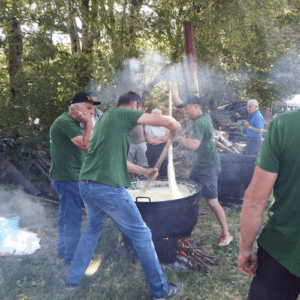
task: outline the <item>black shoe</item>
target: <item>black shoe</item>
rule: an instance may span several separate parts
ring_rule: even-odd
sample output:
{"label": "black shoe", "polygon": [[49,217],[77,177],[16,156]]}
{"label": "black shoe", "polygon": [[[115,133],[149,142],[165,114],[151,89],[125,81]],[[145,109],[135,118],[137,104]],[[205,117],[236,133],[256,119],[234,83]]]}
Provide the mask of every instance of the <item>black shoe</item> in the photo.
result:
{"label": "black shoe", "polygon": [[79,285],[77,284],[73,284],[65,282],[65,289],[68,290],[73,290]]}
{"label": "black shoe", "polygon": [[162,297],[160,298],[153,298],[156,300],[163,300],[174,296],[178,294],[182,291],[183,287],[183,284],[179,282],[177,283],[168,283],[169,285],[169,289],[167,293]]}

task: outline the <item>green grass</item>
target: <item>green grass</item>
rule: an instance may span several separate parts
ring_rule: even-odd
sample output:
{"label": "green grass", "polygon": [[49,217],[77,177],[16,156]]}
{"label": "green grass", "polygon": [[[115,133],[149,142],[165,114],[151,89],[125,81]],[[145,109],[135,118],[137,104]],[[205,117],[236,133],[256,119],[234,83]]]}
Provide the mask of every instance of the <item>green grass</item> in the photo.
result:
{"label": "green grass", "polygon": [[[34,299],[41,300],[68,299],[133,300],[152,299],[144,273],[139,263],[132,264],[128,258],[123,244],[121,234],[110,219],[106,219],[105,226],[97,245],[92,263],[95,267],[93,271],[84,277],[80,286],[74,291],[65,291],[64,284],[67,268],[62,260],[56,256],[56,250],[57,234],[55,226],[56,222],[57,207],[46,204],[35,204],[43,207],[46,221],[36,224],[35,228],[41,238],[41,249],[32,255],[24,256],[4,256],[0,258],[0,299],[7,300],[23,299],[21,300]],[[226,212],[230,231],[234,234],[235,240],[230,246],[220,249],[217,245],[220,228],[214,214],[202,203],[201,214],[193,233],[193,238],[200,241],[202,247],[206,252],[216,254],[222,258],[222,264],[210,267],[208,276],[189,270],[171,270],[165,272],[167,280],[173,282],[180,281],[184,282],[184,290],[181,295],[173,298],[183,300],[203,299],[214,300],[228,299],[242,300],[246,299],[251,279],[239,273],[236,265],[238,252],[240,209],[232,208]],[[34,222],[34,218],[26,218],[26,222],[23,222],[23,228],[30,228],[30,222]],[[7,217],[11,216],[9,211],[6,211]],[[14,202],[14,196],[9,200]],[[85,219],[83,227],[87,224]]]}

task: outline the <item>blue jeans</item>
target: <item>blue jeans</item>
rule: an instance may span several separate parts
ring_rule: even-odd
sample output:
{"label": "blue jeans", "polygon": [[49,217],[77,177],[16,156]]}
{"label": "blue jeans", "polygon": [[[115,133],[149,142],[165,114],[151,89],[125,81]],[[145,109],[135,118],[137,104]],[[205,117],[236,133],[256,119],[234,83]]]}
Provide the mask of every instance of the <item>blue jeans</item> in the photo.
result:
{"label": "blue jeans", "polygon": [[73,261],[67,272],[67,282],[73,284],[79,284],[89,264],[103,227],[105,214],[107,214],[121,231],[130,238],[149,282],[150,290],[154,297],[159,298],[165,295],[168,290],[168,285],[161,268],[153,245],[149,228],[145,225],[135,204],[131,197],[124,187],[118,188],[102,184],[92,184],[85,181],[80,181],[80,190],[85,206],[88,218],[88,224],[81,236]]}
{"label": "blue jeans", "polygon": [[64,257],[66,263],[70,263],[72,260],[76,250],[77,245],[79,241],[81,233],[82,210],[81,205],[82,199],[80,195],[79,188],[79,181],[60,181],[52,179],[52,184],[54,188],[58,194],[59,198],[58,223],[58,232],[59,236],[58,241],[58,254]]}

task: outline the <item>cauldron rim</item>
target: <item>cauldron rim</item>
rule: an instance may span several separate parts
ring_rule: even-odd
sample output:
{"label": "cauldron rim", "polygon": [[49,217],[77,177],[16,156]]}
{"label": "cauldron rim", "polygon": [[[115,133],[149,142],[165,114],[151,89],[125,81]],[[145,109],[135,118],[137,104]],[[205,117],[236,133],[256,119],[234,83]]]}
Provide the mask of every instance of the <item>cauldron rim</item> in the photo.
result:
{"label": "cauldron rim", "polygon": [[[178,203],[182,203],[190,201],[193,198],[197,197],[200,192],[202,187],[201,184],[195,181],[184,178],[176,178],[176,182],[180,184],[181,183],[188,183],[196,186],[196,191],[195,193],[183,198],[169,200],[155,201],[136,201],[136,199],[133,199],[136,204],[139,205],[149,205],[153,206],[153,205],[157,206],[164,205],[162,206],[174,205],[174,202]],[[168,181],[168,178],[165,176],[158,176],[156,180],[159,181]],[[147,178],[141,178],[137,179],[133,179],[131,182],[133,183],[147,180]],[[152,199],[149,197],[148,197],[148,198]]]}

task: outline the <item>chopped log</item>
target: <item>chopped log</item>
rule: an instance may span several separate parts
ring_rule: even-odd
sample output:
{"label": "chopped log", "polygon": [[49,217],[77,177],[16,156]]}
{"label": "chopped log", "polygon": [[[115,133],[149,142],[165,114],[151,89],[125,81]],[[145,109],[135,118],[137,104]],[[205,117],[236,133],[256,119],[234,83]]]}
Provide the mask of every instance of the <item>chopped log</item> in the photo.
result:
{"label": "chopped log", "polygon": [[5,158],[3,154],[0,153],[0,162],[3,162],[5,166],[5,170],[8,176],[12,179],[17,183],[22,185],[27,193],[32,194],[30,195],[39,196],[44,194],[33,184],[13,165]]}
{"label": "chopped log", "polygon": [[241,152],[237,149],[235,144],[231,142],[226,138],[228,135],[228,133],[224,131],[222,131],[214,130],[214,135],[216,142],[216,146],[223,151],[228,152],[239,153]]}
{"label": "chopped log", "polygon": [[235,152],[233,150],[228,147],[225,146],[225,145],[218,141],[216,141],[216,146],[226,152],[231,152],[229,153]]}

